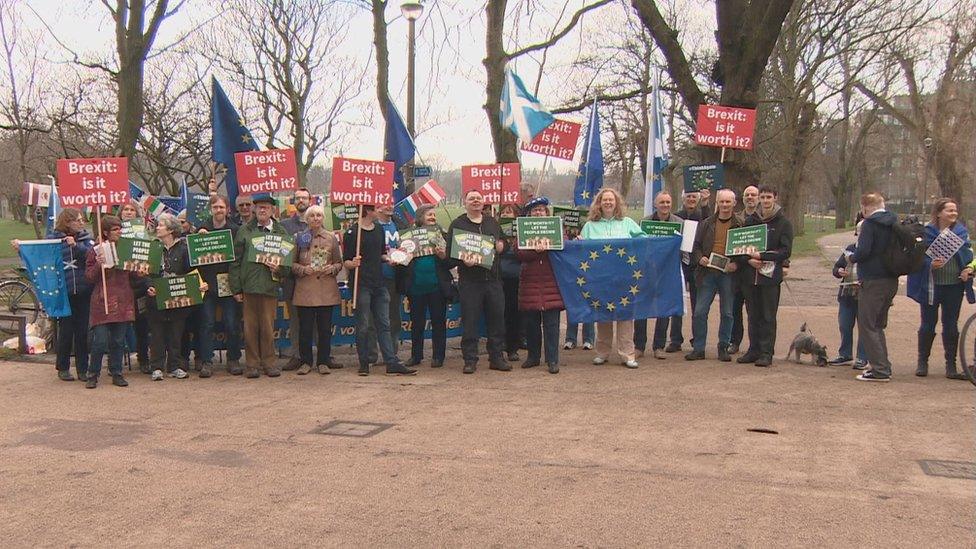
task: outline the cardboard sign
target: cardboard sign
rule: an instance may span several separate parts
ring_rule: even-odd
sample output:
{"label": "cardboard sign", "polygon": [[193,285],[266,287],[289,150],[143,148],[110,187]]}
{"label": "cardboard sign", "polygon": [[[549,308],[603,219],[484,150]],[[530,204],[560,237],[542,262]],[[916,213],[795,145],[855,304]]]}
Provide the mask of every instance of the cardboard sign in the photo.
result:
{"label": "cardboard sign", "polygon": [[495,243],[494,238],[490,235],[484,235],[461,230],[455,230],[453,234],[453,241],[451,247],[450,257],[463,261],[468,260],[473,261],[479,266],[486,268],[491,268],[495,254]]}
{"label": "cardboard sign", "polygon": [[333,167],[330,199],[331,203],[354,204],[393,205],[392,193],[394,181],[395,166],[393,162],[355,159],[335,157],[333,161]]}
{"label": "cardboard sign", "polygon": [[199,228],[209,221],[212,217],[212,213],[210,207],[210,196],[205,194],[197,193],[188,193],[186,208],[187,220],[194,227]]}
{"label": "cardboard sign", "polygon": [[291,252],[295,247],[293,237],[276,234],[263,234],[251,237],[246,250],[245,261],[264,264],[270,266],[283,266],[288,267],[292,265],[294,258]]}
{"label": "cardboard sign", "polygon": [[713,105],[700,105],[698,113],[695,138],[697,144],[706,146],[749,150],[753,149],[753,142],[757,110]]}
{"label": "cardboard sign", "polygon": [[684,224],[680,222],[675,222],[648,220],[642,220],[640,225],[643,232],[650,236],[669,236],[680,235]]}
{"label": "cardboard sign", "polygon": [[272,149],[264,151],[249,151],[234,153],[239,191],[239,195],[250,195],[260,193],[271,193],[297,189],[298,181],[294,149]]}
{"label": "cardboard sign", "polygon": [[228,262],[236,260],[231,229],[225,229],[204,233],[191,234],[186,237],[190,265],[195,266]]}
{"label": "cardboard sign", "polygon": [[462,166],[462,197],[472,190],[478,190],[484,197],[485,204],[516,204],[519,200],[521,179],[519,162],[500,164]]}
{"label": "cardboard sign", "polygon": [[150,239],[146,229],[145,222],[143,219],[135,219],[131,220],[122,221],[122,227],[121,238],[129,238]]}
{"label": "cardboard sign", "polygon": [[200,288],[201,280],[198,272],[194,271],[186,275],[170,277],[162,277],[153,279],[152,285],[156,291],[155,297],[157,309],[162,310],[186,307],[202,304],[203,296]]}
{"label": "cardboard sign", "polygon": [[150,240],[138,238],[121,238],[115,243],[116,259],[115,267],[122,270],[135,272],[147,275],[158,273],[161,265],[163,249],[162,244],[157,240]]}
{"label": "cardboard sign", "polygon": [[515,220],[518,245],[518,249],[536,249],[540,243],[548,250],[560,250],[564,249],[562,218],[555,216],[549,217],[520,217]]}
{"label": "cardboard sign", "polygon": [[358,218],[359,207],[355,205],[333,204],[330,208],[332,215],[332,226],[333,230],[338,230],[343,231],[349,228]]}
{"label": "cardboard sign", "polygon": [[81,208],[86,206],[119,205],[129,202],[128,159],[124,157],[73,159],[58,159],[57,164],[58,188],[60,200],[63,207]]}
{"label": "cardboard sign", "polygon": [[764,224],[746,227],[729,229],[728,233],[726,247],[726,255],[746,255],[752,253],[760,253],[766,251],[767,243],[767,226]]}
{"label": "cardboard sign", "polygon": [[558,119],[541,132],[529,143],[521,143],[521,150],[570,161],[574,159],[576,149],[582,124]]}
{"label": "cardboard sign", "polygon": [[446,244],[443,236],[438,229],[423,227],[399,231],[399,248],[409,253],[414,257],[420,257],[434,255],[436,247],[441,247],[446,248]]}
{"label": "cardboard sign", "polygon": [[584,209],[562,207],[558,206],[553,206],[553,215],[563,218],[563,225],[565,229],[580,229],[584,223],[585,223],[588,211]]}
{"label": "cardboard sign", "polygon": [[514,237],[516,232],[515,229],[515,218],[509,217],[505,217],[503,218],[498,218],[499,225],[501,230],[501,234],[505,237]]}
{"label": "cardboard sign", "polygon": [[720,164],[703,164],[701,165],[694,165],[685,167],[683,171],[684,181],[684,192],[695,192],[705,189],[709,189],[713,195],[720,189],[725,188],[724,175],[724,167]]}

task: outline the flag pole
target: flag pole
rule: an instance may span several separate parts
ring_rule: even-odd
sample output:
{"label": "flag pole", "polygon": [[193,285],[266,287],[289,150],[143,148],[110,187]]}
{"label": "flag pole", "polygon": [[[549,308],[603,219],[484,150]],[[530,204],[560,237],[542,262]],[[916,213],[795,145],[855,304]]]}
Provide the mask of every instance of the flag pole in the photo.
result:
{"label": "flag pole", "polygon": [[[361,203],[358,207],[357,234],[356,243],[356,257],[360,257],[361,243],[361,235],[362,227],[361,227],[363,211],[363,206]],[[356,268],[354,276],[353,298],[352,305],[352,309],[356,310],[359,286],[359,276],[362,265],[360,262],[360,266]]]}
{"label": "flag pole", "polygon": [[[110,313],[109,312],[107,297],[107,282],[105,276],[105,268],[104,263],[100,264],[101,276],[101,282],[103,293],[103,303],[106,316]],[[99,204],[96,208],[96,222],[99,239],[99,245],[103,244],[104,237],[103,236],[103,232],[101,226],[101,209]],[[104,259],[106,250],[102,249]]]}
{"label": "flag pole", "polygon": [[536,197],[540,196],[541,186],[544,180],[548,166],[550,156],[546,155],[545,156],[541,174],[538,183],[536,187],[535,192]]}

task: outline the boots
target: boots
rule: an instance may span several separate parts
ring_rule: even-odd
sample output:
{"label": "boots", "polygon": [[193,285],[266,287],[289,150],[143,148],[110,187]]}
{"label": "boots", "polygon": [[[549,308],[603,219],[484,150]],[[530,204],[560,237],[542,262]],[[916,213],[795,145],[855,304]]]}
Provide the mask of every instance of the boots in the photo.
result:
{"label": "boots", "polygon": [[943,333],[943,342],[945,349],[946,371],[946,378],[958,380],[967,380],[968,378],[964,372],[957,372],[956,363],[956,359],[958,347],[958,334],[948,334]]}
{"label": "boots", "polygon": [[918,332],[917,353],[918,353],[917,362],[917,367],[915,375],[919,377],[923,377],[927,376],[928,370],[928,360],[936,333]]}

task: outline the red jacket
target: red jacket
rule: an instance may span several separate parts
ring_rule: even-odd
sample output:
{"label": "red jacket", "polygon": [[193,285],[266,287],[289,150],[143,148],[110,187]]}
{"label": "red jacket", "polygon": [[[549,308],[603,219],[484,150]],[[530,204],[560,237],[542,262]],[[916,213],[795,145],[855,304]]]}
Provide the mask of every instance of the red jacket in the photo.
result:
{"label": "red jacket", "polygon": [[547,252],[538,252],[534,250],[518,250],[517,255],[522,264],[519,288],[519,309],[525,311],[560,310],[565,308]]}
{"label": "red jacket", "polygon": [[[143,283],[142,279],[134,273],[112,268],[103,270],[97,260],[95,250],[91,249],[87,254],[85,276],[92,286],[89,327],[103,324],[123,322],[131,322],[135,320],[135,300],[133,286],[137,286]],[[101,277],[104,271],[108,298],[108,314],[106,311]]]}

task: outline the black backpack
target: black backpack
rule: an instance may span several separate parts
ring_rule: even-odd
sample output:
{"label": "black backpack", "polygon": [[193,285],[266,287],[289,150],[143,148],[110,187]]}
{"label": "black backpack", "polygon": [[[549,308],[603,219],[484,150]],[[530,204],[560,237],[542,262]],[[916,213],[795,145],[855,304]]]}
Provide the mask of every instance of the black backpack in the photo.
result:
{"label": "black backpack", "polygon": [[882,262],[887,270],[896,276],[907,275],[921,270],[924,264],[926,248],[924,241],[924,226],[913,216],[891,226],[892,230],[888,243],[881,256]]}

